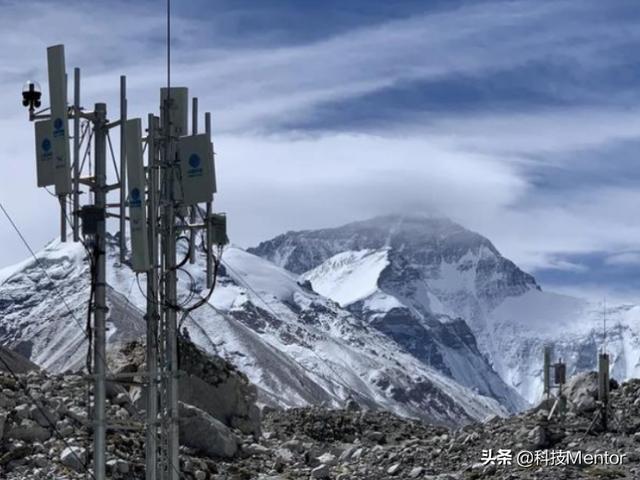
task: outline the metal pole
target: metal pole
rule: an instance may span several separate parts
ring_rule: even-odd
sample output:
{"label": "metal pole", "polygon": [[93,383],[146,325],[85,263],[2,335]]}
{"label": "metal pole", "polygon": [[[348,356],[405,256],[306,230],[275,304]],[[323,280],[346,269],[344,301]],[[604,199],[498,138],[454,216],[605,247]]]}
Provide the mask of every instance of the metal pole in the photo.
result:
{"label": "metal pole", "polygon": [[61,242],[67,242],[66,219],[66,195],[58,195],[59,202],[60,206],[60,234]]}
{"label": "metal pole", "polygon": [[165,123],[164,127],[165,137],[164,161],[163,170],[164,206],[162,228],[163,245],[165,290],[164,309],[166,336],[166,356],[164,360],[168,377],[167,407],[168,419],[168,479],[173,480],[179,480],[179,439],[178,416],[178,367],[177,344],[177,320],[176,315],[177,293],[176,258],[175,202],[174,191],[176,158],[175,139],[170,119],[171,101],[170,92],[165,103]]}
{"label": "metal pole", "polygon": [[158,401],[157,348],[158,338],[157,334],[158,314],[158,277],[157,273],[158,255],[158,242],[156,225],[157,211],[158,178],[156,160],[155,135],[157,124],[153,114],[148,114],[148,141],[147,145],[148,159],[148,219],[149,225],[148,229],[152,269],[147,273],[147,312],[146,319],[147,323],[146,360],[149,376],[147,395],[147,421],[146,444],[146,480],[157,480],[157,436],[158,432],[157,425]]}
{"label": "metal pole", "polygon": [[72,214],[73,226],[73,241],[78,243],[79,239],[79,180],[80,174],[79,170],[80,164],[80,119],[79,115],[80,107],[80,69],[76,67],[74,70],[74,130],[73,153],[73,210]]}
{"label": "metal pole", "polygon": [[120,263],[124,264],[126,253],[126,212],[125,206],[126,198],[126,158],[125,127],[127,116],[126,81],[126,76],[122,75],[120,78],[120,168],[120,187],[119,229],[120,235],[119,239]]}
{"label": "metal pole", "polygon": [[602,405],[600,405],[602,416],[602,425],[604,430],[607,430],[608,426],[608,411],[609,389],[609,355],[603,352],[599,355],[598,360],[598,399]]}
{"label": "metal pole", "polygon": [[[97,245],[95,299],[94,332],[94,363],[95,367],[94,408],[94,475],[97,480],[102,480],[106,479],[105,472],[106,424],[105,420],[106,394],[105,384],[106,364],[106,338],[105,331],[107,307],[106,302],[106,257],[105,253],[106,241],[106,219],[104,218],[98,221],[96,239]],[[94,134],[95,142],[95,206],[106,211],[106,187],[107,183],[106,166],[106,103],[95,103],[95,130]]]}
{"label": "metal pole", "polygon": [[547,399],[549,398],[550,394],[550,368],[551,350],[550,346],[544,346],[543,370],[543,391]]}
{"label": "metal pole", "polygon": [[[206,261],[206,283],[207,289],[210,289],[213,283],[213,252],[211,251],[212,235],[210,220],[212,212],[212,202],[206,202],[206,246],[207,250]],[[205,131],[210,139],[212,134],[211,127],[211,112],[205,112]]]}
{"label": "metal pole", "polygon": [[[192,102],[192,134],[194,135],[198,133],[198,101],[197,97],[193,97]],[[191,264],[195,264],[196,254],[195,242],[196,238],[195,231],[192,230],[190,233],[189,242],[189,261]],[[195,225],[196,219],[197,204],[195,205],[190,208],[190,223]]]}

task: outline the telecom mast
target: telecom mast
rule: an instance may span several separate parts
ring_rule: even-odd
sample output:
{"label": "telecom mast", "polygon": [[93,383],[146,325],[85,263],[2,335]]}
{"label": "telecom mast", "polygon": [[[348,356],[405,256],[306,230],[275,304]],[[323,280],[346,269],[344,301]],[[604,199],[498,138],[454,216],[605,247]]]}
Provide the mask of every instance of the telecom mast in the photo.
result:
{"label": "telecom mast", "polygon": [[[90,255],[93,301],[92,370],[88,378],[93,383],[93,476],[98,480],[105,480],[106,434],[108,429],[118,427],[108,423],[105,413],[106,380],[122,380],[126,375],[110,376],[106,363],[106,323],[108,312],[106,297],[106,253],[107,217],[116,217],[118,221],[120,263],[128,265],[137,274],[145,274],[147,279],[146,332],[146,372],[136,372],[129,376],[144,377],[147,389],[146,450],[146,479],[176,480],[180,479],[178,416],[178,313],[184,318],[191,311],[206,302],[213,291],[216,260],[213,255],[214,247],[227,243],[225,215],[212,213],[213,195],[216,189],[213,146],[211,141],[210,114],[205,115],[206,134],[197,134],[197,98],[193,99],[192,129],[189,135],[188,88],[167,86],[160,91],[160,117],[150,113],[147,118],[147,134],[143,137],[142,119],[127,119],[126,77],[120,77],[120,113],[118,121],[108,121],[106,103],[96,103],[90,112],[80,106],[80,69],[74,69],[74,105],[68,105],[64,47],[57,45],[47,48],[50,106],[39,111],[41,92],[36,82],[28,82],[23,91],[23,104],[29,108],[29,119],[35,122],[38,187],[54,186],[61,206],[61,240],[66,242],[66,223],[72,223],[74,241],[82,241]],[[188,257],[195,261],[196,235],[202,234],[206,260],[208,293],[190,306],[178,303],[176,275],[184,261],[176,262],[177,236],[186,234],[189,239]],[[120,166],[113,158],[117,181],[109,185],[107,177],[107,147],[110,129],[120,128]],[[95,170],[83,178],[84,164],[80,157],[83,145],[88,153],[93,139]],[[80,190],[85,185],[93,194],[93,203],[80,205]],[[73,164],[70,157],[68,120],[73,119]],[[119,202],[111,204],[106,201],[109,191],[119,191]],[[125,241],[127,208],[130,233],[129,252]],[[144,165],[143,146],[146,142],[148,165]],[[68,219],[66,206],[70,199],[72,220]]]}

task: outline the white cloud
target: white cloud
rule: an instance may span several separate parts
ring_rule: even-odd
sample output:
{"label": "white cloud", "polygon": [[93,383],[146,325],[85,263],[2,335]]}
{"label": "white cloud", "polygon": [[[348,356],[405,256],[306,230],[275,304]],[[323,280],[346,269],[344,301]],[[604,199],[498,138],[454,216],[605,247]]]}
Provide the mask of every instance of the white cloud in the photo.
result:
{"label": "white cloud", "polygon": [[[640,229],[634,225],[634,207],[640,199],[634,190],[596,187],[588,196],[567,192],[567,198],[555,204],[536,196],[525,169],[530,166],[530,153],[549,154],[547,162],[555,161],[553,153],[593,147],[640,135],[639,105],[623,110],[608,106],[584,106],[504,114],[486,112],[466,117],[413,118],[410,125],[400,124],[380,135],[320,134],[307,137],[262,134],[273,122],[304,115],[315,105],[360,95],[407,80],[443,78],[453,73],[474,75],[522,65],[553,53],[578,63],[604,67],[615,60],[599,55],[600,50],[640,36],[640,30],[617,29],[604,23],[588,22],[589,35],[584,37],[582,19],[599,5],[561,1],[490,3],[363,28],[305,45],[220,49],[211,40],[211,24],[203,20],[186,21],[176,16],[173,83],[187,85],[201,98],[200,108],[213,110],[219,177],[218,208],[229,212],[233,240],[245,246],[288,229],[334,225],[364,217],[398,211],[428,211],[449,216],[491,238],[504,253],[526,268],[574,268],[557,255],[567,252],[632,250]],[[118,76],[128,74],[130,114],[145,117],[147,112],[157,110],[158,90],[164,82],[164,19],[160,11],[149,10],[147,3],[53,3],[13,2],[0,5],[0,102],[3,106],[0,151],[0,198],[36,248],[58,233],[56,201],[35,188],[32,129],[19,102],[19,89],[26,78],[40,79],[46,90],[45,46],[61,42],[67,43],[67,67],[83,66],[83,105],[89,109],[95,101],[108,101],[112,116],[117,113]],[[4,220],[0,218],[0,266],[21,259],[26,253]]]}
{"label": "white cloud", "polygon": [[636,266],[640,265],[640,252],[623,252],[610,255],[605,259],[605,264],[613,266]]}

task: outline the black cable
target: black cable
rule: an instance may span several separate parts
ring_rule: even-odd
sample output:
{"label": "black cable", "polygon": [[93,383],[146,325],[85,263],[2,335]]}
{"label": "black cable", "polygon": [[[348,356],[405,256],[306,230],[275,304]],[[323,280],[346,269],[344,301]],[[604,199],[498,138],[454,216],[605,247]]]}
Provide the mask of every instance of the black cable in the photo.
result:
{"label": "black cable", "polygon": [[[25,246],[28,250],[38,266],[44,273],[47,278],[51,283],[55,285],[55,283],[36,255],[7,211],[4,207],[0,201],[0,208],[3,212],[18,235]],[[82,324],[78,320],[73,311],[67,302],[64,296],[57,296],[61,299],[67,310],[70,314],[77,326],[84,331]]]}
{"label": "black cable", "polygon": [[86,361],[86,367],[89,374],[92,374],[91,362],[93,346],[92,337],[91,317],[93,306],[93,301],[95,294],[97,279],[97,256],[98,258],[97,241],[90,257],[90,292],[87,315],[86,329],[88,341],[88,345]]}

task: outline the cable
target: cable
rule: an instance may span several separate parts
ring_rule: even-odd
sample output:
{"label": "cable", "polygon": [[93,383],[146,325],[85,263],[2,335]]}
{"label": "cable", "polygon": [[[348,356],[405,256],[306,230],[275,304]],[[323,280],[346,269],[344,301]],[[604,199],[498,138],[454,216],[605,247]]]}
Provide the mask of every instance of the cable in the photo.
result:
{"label": "cable", "polygon": [[[44,272],[49,281],[53,284],[55,283],[36,255],[31,247],[1,202],[0,203],[0,208],[20,238],[23,243],[30,253],[34,259],[39,268]],[[64,297],[59,297],[62,301],[78,327],[82,329],[82,324],[78,320]]]}
{"label": "cable", "polygon": [[[19,377],[0,354],[0,360],[13,378],[20,386],[36,407],[57,436],[69,450],[79,463],[79,464],[83,466],[85,473],[95,480],[96,478],[76,453],[59,431],[56,426],[49,417],[49,413],[45,411],[36,398],[30,392],[27,384],[23,383]],[[73,431],[78,431],[72,424]]]}

